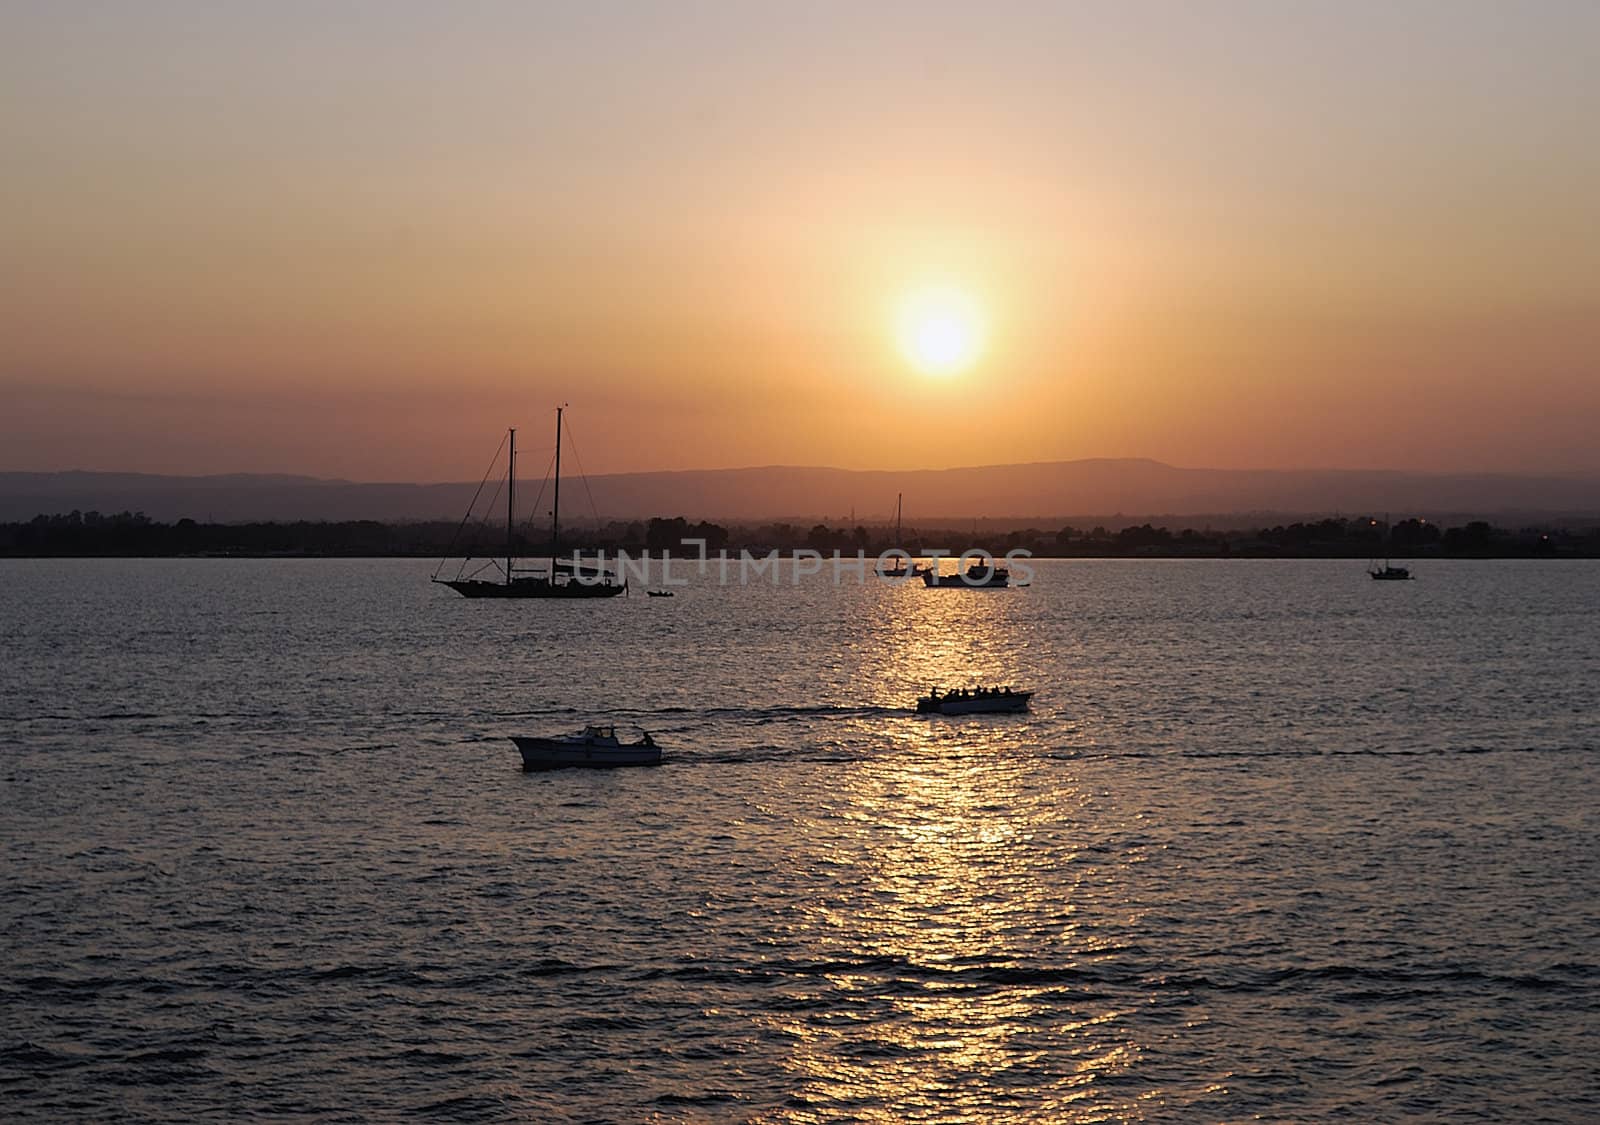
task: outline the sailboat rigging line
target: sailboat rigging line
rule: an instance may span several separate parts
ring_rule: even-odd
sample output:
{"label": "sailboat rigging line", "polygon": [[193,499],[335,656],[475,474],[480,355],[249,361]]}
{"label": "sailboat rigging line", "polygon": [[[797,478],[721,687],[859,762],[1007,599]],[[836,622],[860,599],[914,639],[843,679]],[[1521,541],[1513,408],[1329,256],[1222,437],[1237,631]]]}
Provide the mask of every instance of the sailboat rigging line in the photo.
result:
{"label": "sailboat rigging line", "polygon": [[[498,463],[500,453],[505,447],[507,438],[503,437],[500,445],[485,472],[466,512],[458,525],[450,543],[447,553],[440,561],[432,577],[437,578],[445,563],[450,557],[454,557],[454,548],[465,526],[470,519],[490,475]],[[498,496],[498,486],[495,494]]]}
{"label": "sailboat rigging line", "polygon": [[[528,510],[528,515],[519,525],[531,538],[533,521],[542,504],[542,497],[549,486],[554,463],[554,457],[552,452],[551,460],[547,464],[547,470],[532,506]],[[528,568],[518,568],[524,570]]]}
{"label": "sailboat rigging line", "polygon": [[[477,521],[476,527],[486,533],[491,528],[491,521],[498,504],[498,499],[506,484],[507,476],[502,476],[498,482],[485,507],[483,514]],[[497,557],[489,557],[488,564],[494,566],[497,571],[503,569]],[[462,562],[462,570],[464,571],[466,564],[472,560],[473,556],[465,555]],[[481,572],[484,567],[479,567],[475,574]]]}
{"label": "sailboat rigging line", "polygon": [[586,474],[583,468],[581,457],[578,453],[569,423],[564,423],[568,444],[572,447],[572,454],[578,466],[580,477],[584,485],[589,500],[597,531],[600,526],[600,520]]}

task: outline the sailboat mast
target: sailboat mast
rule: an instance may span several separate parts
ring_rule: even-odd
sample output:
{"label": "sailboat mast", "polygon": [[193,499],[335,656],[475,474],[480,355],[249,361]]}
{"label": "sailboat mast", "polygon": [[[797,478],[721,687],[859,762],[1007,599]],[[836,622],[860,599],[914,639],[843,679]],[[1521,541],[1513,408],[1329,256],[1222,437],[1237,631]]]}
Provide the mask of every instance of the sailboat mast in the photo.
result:
{"label": "sailboat mast", "polygon": [[896,548],[901,546],[901,513],[903,493],[897,493],[897,515],[895,544]]}
{"label": "sailboat mast", "polygon": [[559,504],[561,437],[563,407],[557,407],[557,416],[554,477],[554,500],[552,512],[551,552],[549,578],[553,587],[555,583],[556,567],[556,559],[559,552]]}
{"label": "sailboat mast", "polygon": [[513,580],[513,540],[515,473],[515,427],[509,430],[508,486],[506,564],[506,579],[508,586]]}

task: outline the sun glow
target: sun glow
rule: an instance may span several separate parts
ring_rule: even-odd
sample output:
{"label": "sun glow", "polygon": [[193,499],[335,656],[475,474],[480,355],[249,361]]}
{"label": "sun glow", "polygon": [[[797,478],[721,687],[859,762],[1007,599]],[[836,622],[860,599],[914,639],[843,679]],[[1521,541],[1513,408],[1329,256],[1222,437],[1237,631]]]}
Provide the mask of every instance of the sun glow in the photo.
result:
{"label": "sun glow", "polygon": [[929,286],[912,292],[903,297],[897,310],[896,335],[901,352],[919,372],[930,375],[953,375],[969,369],[981,354],[985,340],[985,325],[982,309],[966,291],[950,286]]}

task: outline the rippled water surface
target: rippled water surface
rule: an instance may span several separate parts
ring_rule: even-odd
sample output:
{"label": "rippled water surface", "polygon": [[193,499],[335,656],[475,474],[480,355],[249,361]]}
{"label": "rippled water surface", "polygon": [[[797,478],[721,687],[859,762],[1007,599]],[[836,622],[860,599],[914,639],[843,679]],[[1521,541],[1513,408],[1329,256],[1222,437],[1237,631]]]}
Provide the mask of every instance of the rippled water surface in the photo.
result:
{"label": "rippled water surface", "polygon": [[[1374,583],[1349,562],[1046,561],[1025,590],[945,591],[827,581],[722,587],[701,577],[674,598],[572,603],[466,601],[426,581],[432,566],[409,561],[116,560],[0,563],[0,1115],[55,1120],[284,1118],[587,1121],[877,1121],[1600,1120],[1600,566],[1590,563],[1432,563],[1412,583]],[[606,715],[648,726],[669,755],[658,769],[522,774],[508,734],[565,731]],[[1036,686],[1030,716],[916,718],[908,706],[930,683]]]}

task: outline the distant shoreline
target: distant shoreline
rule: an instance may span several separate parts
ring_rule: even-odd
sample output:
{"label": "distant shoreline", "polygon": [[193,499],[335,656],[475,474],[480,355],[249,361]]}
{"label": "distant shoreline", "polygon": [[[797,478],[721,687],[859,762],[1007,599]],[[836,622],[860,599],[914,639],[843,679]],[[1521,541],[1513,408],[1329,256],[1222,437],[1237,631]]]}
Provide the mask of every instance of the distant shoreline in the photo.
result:
{"label": "distant shoreline", "polygon": [[[1118,528],[1031,528],[1003,533],[951,528],[925,532],[897,543],[883,532],[861,527],[797,526],[784,523],[739,527],[659,518],[563,532],[559,554],[604,552],[607,556],[698,558],[702,547],[714,559],[719,551],[785,558],[812,552],[854,559],[859,551],[871,562],[890,549],[902,548],[913,557],[936,549],[948,557],[973,549],[999,557],[1016,550],[1041,559],[1373,559],[1387,556],[1398,560],[1540,558],[1600,558],[1600,528],[1533,527],[1510,530],[1474,520],[1461,527],[1441,528],[1413,518],[1388,525],[1375,518],[1333,519],[1237,531],[1159,527],[1148,523]],[[0,558],[502,558],[508,552],[504,529],[482,524],[346,522],[241,523],[154,522],[140,513],[71,513],[0,525]],[[523,528],[511,548],[518,558],[538,559],[550,553],[549,539]]]}

